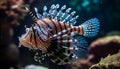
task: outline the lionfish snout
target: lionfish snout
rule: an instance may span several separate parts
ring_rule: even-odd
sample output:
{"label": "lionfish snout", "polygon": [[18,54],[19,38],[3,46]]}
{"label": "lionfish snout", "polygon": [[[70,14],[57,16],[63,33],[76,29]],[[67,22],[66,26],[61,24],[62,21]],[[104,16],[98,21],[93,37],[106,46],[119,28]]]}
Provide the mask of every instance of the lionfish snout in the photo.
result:
{"label": "lionfish snout", "polygon": [[[37,26],[33,26],[29,28],[26,28],[26,33],[24,34],[20,37],[19,38],[20,44],[19,42],[19,46],[20,48],[22,44],[23,46],[33,50],[39,50],[46,51],[46,48],[45,48],[48,44],[48,42],[46,42],[43,34],[41,33],[39,32],[41,31],[37,32],[37,30],[36,32]],[[44,44],[43,42],[44,39]],[[40,38],[40,36],[41,36],[41,37]],[[47,44],[47,45],[46,46],[46,44]]]}
{"label": "lionfish snout", "polygon": [[28,48],[32,49],[32,45],[31,41],[32,37],[32,29],[30,28],[26,28],[26,33],[24,34],[20,37],[19,38],[20,43],[19,41],[19,47],[21,47],[21,45],[22,45]]}

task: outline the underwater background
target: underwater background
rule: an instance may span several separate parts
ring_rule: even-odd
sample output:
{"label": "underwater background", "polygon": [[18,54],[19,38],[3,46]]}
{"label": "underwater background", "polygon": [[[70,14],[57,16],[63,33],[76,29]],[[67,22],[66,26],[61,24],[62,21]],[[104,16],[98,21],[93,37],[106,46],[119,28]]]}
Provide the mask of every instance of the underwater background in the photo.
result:
{"label": "underwater background", "polygon": [[[9,68],[20,69],[22,68],[27,69],[32,69],[30,68],[37,69],[90,69],[98,69],[102,68],[109,69],[111,68],[116,69],[120,69],[120,52],[119,54],[120,46],[120,4],[120,0],[0,0],[0,69],[11,69]],[[49,9],[52,4],[60,4],[60,6],[67,5],[68,9],[69,7],[76,11],[77,15],[79,15],[76,25],[80,25],[81,24],[85,21],[91,18],[93,18],[95,17],[99,19],[100,23],[100,29],[98,35],[92,38],[86,38],[89,44],[89,53],[87,58],[83,59],[77,60],[73,63],[68,65],[62,65],[60,66],[53,63],[46,57],[42,64],[34,61],[33,57],[35,53],[36,52],[31,51],[28,49],[24,47],[18,48],[18,44],[19,42],[18,38],[21,34],[25,33],[25,28],[24,26],[30,27],[31,26],[33,22],[31,17],[28,14],[27,16],[27,12],[24,7],[30,7],[30,9],[34,14],[34,7],[36,7],[38,8],[40,13],[44,12],[43,11],[43,7],[46,5]],[[108,59],[113,59],[111,61]],[[102,61],[101,58],[104,58]],[[117,58],[115,59],[112,58]],[[113,62],[115,63],[110,63]]]}

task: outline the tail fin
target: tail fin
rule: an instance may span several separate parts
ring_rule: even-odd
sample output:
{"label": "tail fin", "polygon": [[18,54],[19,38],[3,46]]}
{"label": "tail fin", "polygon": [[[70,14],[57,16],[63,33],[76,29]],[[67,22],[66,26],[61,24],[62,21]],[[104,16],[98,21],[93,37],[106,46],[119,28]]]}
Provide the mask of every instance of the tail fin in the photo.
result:
{"label": "tail fin", "polygon": [[97,35],[97,34],[99,30],[99,25],[100,27],[99,22],[99,20],[97,18],[93,18],[87,21],[82,24],[81,25],[83,29],[83,36],[88,37],[92,37],[96,35]]}

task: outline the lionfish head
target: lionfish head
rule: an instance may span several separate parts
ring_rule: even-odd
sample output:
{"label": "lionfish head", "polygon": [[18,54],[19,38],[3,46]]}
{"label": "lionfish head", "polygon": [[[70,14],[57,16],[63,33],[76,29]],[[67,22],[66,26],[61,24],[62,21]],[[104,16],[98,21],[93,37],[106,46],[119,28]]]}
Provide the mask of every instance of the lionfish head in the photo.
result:
{"label": "lionfish head", "polygon": [[[32,27],[28,28],[26,28],[26,33],[24,34],[20,37],[19,38],[19,47],[23,46],[28,48],[31,49],[37,50],[37,49],[36,44],[35,40],[36,41],[38,41],[37,38],[33,37],[35,36],[34,31]],[[38,44],[37,45],[40,46],[41,46],[41,44],[37,42]]]}

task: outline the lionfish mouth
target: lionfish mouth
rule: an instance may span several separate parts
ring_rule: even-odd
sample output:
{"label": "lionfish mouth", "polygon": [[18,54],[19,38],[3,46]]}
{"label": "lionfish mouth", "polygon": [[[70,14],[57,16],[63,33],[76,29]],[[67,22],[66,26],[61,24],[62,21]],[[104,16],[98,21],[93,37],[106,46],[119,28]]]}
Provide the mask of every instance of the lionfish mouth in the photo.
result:
{"label": "lionfish mouth", "polygon": [[[35,34],[37,32],[33,31],[32,27],[30,28],[26,28],[26,33],[24,34],[20,37],[19,38],[19,46],[17,47],[19,47],[23,46],[33,50],[39,50],[37,49],[42,50],[46,50],[46,46],[50,45],[49,44],[49,42],[46,43],[46,41],[44,44],[40,42],[42,41],[38,38],[40,37],[35,37],[38,36],[39,35]],[[41,33],[41,35],[42,35],[42,34]],[[36,35],[36,36],[35,36],[35,35]]]}
{"label": "lionfish mouth", "polygon": [[[30,31],[31,28],[26,28],[26,33],[24,34],[20,37],[19,38],[19,42],[20,40],[18,48],[19,46],[20,48],[23,44],[23,46],[28,48],[33,49],[33,47],[31,41],[31,36],[29,35]],[[34,47],[34,49],[35,49],[35,48]]]}
{"label": "lionfish mouth", "polygon": [[25,45],[23,46],[26,47],[30,49],[33,49],[31,44],[25,41],[26,40],[21,40],[18,47],[21,47],[21,45]]}

